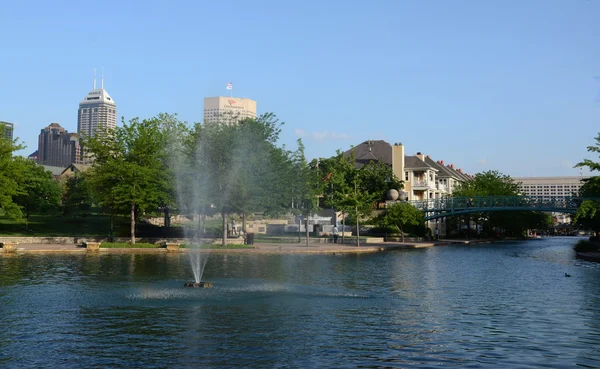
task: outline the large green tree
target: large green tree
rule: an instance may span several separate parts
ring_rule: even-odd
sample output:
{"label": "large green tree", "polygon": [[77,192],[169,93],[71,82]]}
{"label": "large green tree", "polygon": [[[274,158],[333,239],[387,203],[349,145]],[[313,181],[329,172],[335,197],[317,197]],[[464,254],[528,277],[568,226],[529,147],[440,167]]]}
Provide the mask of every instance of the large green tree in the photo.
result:
{"label": "large green tree", "polygon": [[[578,210],[574,219],[575,222],[581,225],[594,230],[597,237],[600,237],[600,176],[593,176],[583,180],[583,184],[580,190],[580,196],[584,197],[597,198],[583,201]],[[600,171],[600,160],[596,162],[590,159],[585,159],[576,165],[576,167],[586,167],[591,171]],[[598,153],[600,156],[600,133],[598,133],[597,137],[595,137],[596,144],[587,147],[587,152]]]}
{"label": "large green tree", "polygon": [[273,113],[266,113],[255,119],[245,119],[238,121],[226,121],[195,126],[192,140],[188,141],[186,165],[188,169],[183,170],[191,179],[186,191],[189,195],[191,212],[204,212],[207,208],[214,209],[222,215],[222,243],[226,244],[227,232],[226,218],[233,214],[240,214],[245,220],[245,215],[251,213],[278,214],[291,209],[292,195],[290,191],[294,180],[293,163],[290,152],[277,145],[282,124]]}
{"label": "large green tree", "polygon": [[64,216],[71,216],[75,218],[79,216],[85,216],[89,214],[93,203],[92,190],[84,172],[77,172],[69,176],[63,180],[63,184],[62,207]]}
{"label": "large green tree", "polygon": [[84,145],[89,151],[94,160],[93,166],[89,174],[90,184],[95,198],[98,203],[107,208],[113,213],[129,214],[131,227],[131,244],[135,244],[135,228],[137,215],[155,211],[165,200],[170,192],[172,179],[167,166],[167,137],[162,128],[162,123],[160,117],[142,120],[135,118],[127,122],[123,121],[123,126],[98,132],[91,138],[85,138]]}
{"label": "large green tree", "polygon": [[33,214],[46,212],[50,210],[60,208],[61,190],[59,185],[50,172],[45,170],[42,166],[29,159],[21,157],[15,157],[14,162],[16,169],[15,178],[19,188],[19,192],[13,196],[13,200],[19,207],[24,216],[27,229],[30,217]]}
{"label": "large green tree", "polygon": [[[537,212],[509,211],[498,211],[494,212],[480,212],[463,216],[463,221],[468,222],[473,221],[477,224],[482,225],[484,230],[491,234],[496,230],[502,231],[505,235],[518,236],[522,235],[525,230],[530,229],[539,229],[540,225],[546,225],[542,228],[547,228],[548,218],[547,214]],[[462,183],[460,187],[453,193],[453,197],[464,197],[470,199],[476,197],[501,196],[519,196],[519,184],[510,177],[495,170],[491,170],[475,174],[473,180]]]}
{"label": "large green tree", "polygon": [[404,235],[406,228],[411,226],[415,227],[424,225],[424,214],[412,205],[406,202],[399,201],[388,207],[384,213],[375,218],[375,222],[381,226],[386,227],[397,227],[401,234],[402,242],[404,242]]}
{"label": "large green tree", "polygon": [[13,201],[13,197],[17,195],[20,192],[16,177],[18,170],[17,166],[13,157],[14,152],[23,148],[23,146],[17,144],[17,140],[12,141],[4,136],[4,125],[0,123],[0,207],[10,217],[19,219],[23,215],[19,206]]}

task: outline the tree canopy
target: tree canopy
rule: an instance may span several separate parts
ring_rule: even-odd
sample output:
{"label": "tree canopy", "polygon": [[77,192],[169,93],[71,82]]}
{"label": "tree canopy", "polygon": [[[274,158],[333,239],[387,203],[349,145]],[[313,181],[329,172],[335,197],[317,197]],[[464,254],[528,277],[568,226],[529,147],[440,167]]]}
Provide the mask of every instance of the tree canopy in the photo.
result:
{"label": "tree canopy", "polygon": [[161,203],[165,202],[165,194],[170,193],[171,179],[167,165],[166,151],[167,143],[167,137],[162,129],[162,122],[160,116],[155,118],[140,120],[136,117],[128,122],[123,121],[123,126],[99,132],[93,137],[85,139],[84,143],[94,160],[93,166],[89,174],[90,183],[93,190],[94,197],[98,203],[116,213],[125,214],[129,213],[131,222],[131,243],[135,245],[135,231],[136,215],[148,211],[155,211]]}
{"label": "tree canopy", "polygon": [[[16,179],[18,172],[18,166],[13,157],[14,152],[23,148],[23,146],[18,144],[16,139],[12,141],[5,137],[4,134],[0,134],[0,206],[8,216],[18,219],[22,218],[23,214],[20,207],[12,199],[21,192]],[[4,125],[0,123],[0,132],[4,133]]]}
{"label": "tree canopy", "polygon": [[[497,212],[483,212],[462,216],[463,220],[467,223],[472,220],[477,224],[480,224],[487,233],[492,234],[499,232],[506,235],[519,236],[527,229],[545,229],[551,224],[551,218],[549,214],[539,212],[523,211],[499,211]],[[500,196],[516,196],[520,194],[519,185],[509,176],[493,170],[475,174],[474,180],[463,182],[461,185],[451,196],[455,197]],[[455,223],[457,219],[449,221],[449,224]]]}
{"label": "tree canopy", "polygon": [[[599,198],[594,200],[587,200],[583,201],[578,210],[574,219],[575,222],[583,226],[593,229],[596,233],[597,236],[600,236],[600,199],[600,176],[593,176],[583,180],[583,184],[580,190],[580,196],[585,197]],[[574,167],[587,167],[591,172],[600,171],[600,160],[596,162],[590,159],[585,159]],[[598,153],[600,157],[600,133],[598,133],[597,137],[595,137],[596,144],[587,147],[587,152]]]}

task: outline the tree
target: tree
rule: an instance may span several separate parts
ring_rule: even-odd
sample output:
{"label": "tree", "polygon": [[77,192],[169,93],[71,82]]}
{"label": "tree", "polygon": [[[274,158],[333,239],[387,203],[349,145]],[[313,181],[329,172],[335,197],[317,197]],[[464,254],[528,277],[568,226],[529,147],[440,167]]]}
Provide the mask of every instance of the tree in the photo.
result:
{"label": "tree", "polygon": [[190,199],[194,209],[211,207],[220,212],[222,219],[222,243],[226,244],[227,232],[227,216],[236,213],[242,215],[244,221],[246,213],[261,212],[267,214],[277,214],[290,209],[291,201],[290,187],[293,182],[293,163],[287,150],[276,146],[282,124],[273,113],[262,114],[258,119],[244,119],[240,121],[225,120],[221,122],[196,126],[193,133],[194,140],[188,141],[187,160],[188,169],[184,170],[193,179],[187,191],[193,195]]}
{"label": "tree", "polygon": [[127,123],[123,120],[123,127],[96,132],[95,136],[91,138],[85,138],[84,144],[89,150],[94,160],[93,166],[89,174],[91,187],[95,198],[98,203],[110,209],[111,213],[129,213],[131,226],[131,244],[135,244],[135,228],[137,215],[149,211],[155,211],[168,195],[172,179],[167,168],[166,148],[167,138],[162,129],[160,117],[140,121],[137,117]]}
{"label": "tree", "polygon": [[[473,180],[462,183],[460,187],[453,193],[453,197],[464,197],[468,198],[486,196],[515,196],[519,195],[519,184],[514,181],[510,176],[503,174],[495,170],[488,171],[476,174]],[[494,228],[503,230],[504,233],[516,236],[520,235],[525,229],[535,228],[534,225],[538,223],[537,218],[527,215],[531,212],[501,211],[497,212],[479,212],[464,216],[467,224],[472,220],[481,225],[491,234]]]}
{"label": "tree", "polygon": [[386,193],[392,189],[399,190],[404,189],[403,182],[395,176],[392,170],[392,167],[381,162],[377,162],[372,161],[358,170],[363,183],[363,190],[367,191],[375,196],[379,196],[378,200],[385,200]]}
{"label": "tree", "polygon": [[385,227],[394,226],[398,228],[401,234],[402,240],[404,243],[404,232],[407,227],[412,226],[420,226],[424,225],[424,216],[422,212],[407,202],[396,202],[396,203],[387,208],[385,212],[378,216],[374,221],[378,224]]}
{"label": "tree", "polygon": [[13,218],[18,219],[22,218],[22,212],[18,205],[13,201],[13,197],[20,193],[18,184],[15,178],[18,171],[16,164],[13,158],[13,153],[18,150],[23,149],[22,145],[17,144],[17,138],[13,142],[4,136],[4,125],[0,123],[0,207],[4,210],[5,214]]}
{"label": "tree", "polygon": [[45,212],[49,210],[58,208],[60,206],[61,190],[58,184],[53,178],[51,173],[33,161],[22,157],[18,157],[14,159],[14,163],[17,169],[15,178],[19,187],[19,192],[13,196],[13,201],[18,205],[25,217],[26,225],[27,229],[31,214]]}
{"label": "tree", "polygon": [[90,186],[89,180],[86,180],[86,176],[85,173],[79,172],[71,175],[65,179],[62,202],[63,215],[76,217],[79,216],[84,216],[88,215],[92,206],[92,192]]}
{"label": "tree", "polygon": [[[584,200],[578,209],[574,221],[575,222],[592,229],[595,231],[597,237],[600,237],[600,199],[591,199],[589,200]],[[585,197],[591,197],[600,198],[600,176],[594,176],[583,180],[583,184],[580,190],[580,196]],[[575,167],[587,167],[591,171],[600,171],[600,161],[596,162],[590,159],[584,159],[583,161],[575,165]],[[592,146],[587,146],[587,151],[600,154],[600,132],[595,139],[596,143]]]}

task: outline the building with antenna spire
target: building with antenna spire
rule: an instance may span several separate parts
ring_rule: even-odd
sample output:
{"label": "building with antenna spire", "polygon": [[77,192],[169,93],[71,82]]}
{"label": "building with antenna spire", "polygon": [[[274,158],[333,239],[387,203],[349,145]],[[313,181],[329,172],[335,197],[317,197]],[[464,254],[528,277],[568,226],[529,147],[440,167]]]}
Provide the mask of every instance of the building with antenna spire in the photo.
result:
{"label": "building with antenna spire", "polygon": [[79,103],[77,132],[81,138],[85,140],[85,137],[93,137],[98,129],[116,128],[117,116],[116,105],[108,93],[104,88],[104,74],[102,71],[101,84],[99,90],[96,86],[96,74],[94,70],[93,90],[89,92],[85,98]]}

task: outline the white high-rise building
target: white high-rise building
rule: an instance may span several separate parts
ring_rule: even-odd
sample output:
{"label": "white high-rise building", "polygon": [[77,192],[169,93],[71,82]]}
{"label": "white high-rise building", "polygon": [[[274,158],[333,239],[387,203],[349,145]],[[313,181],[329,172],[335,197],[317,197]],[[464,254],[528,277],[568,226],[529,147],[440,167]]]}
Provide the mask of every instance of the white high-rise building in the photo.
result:
{"label": "white high-rise building", "polygon": [[94,78],[94,87],[83,100],[79,103],[77,132],[81,138],[89,137],[93,137],[97,129],[116,128],[117,116],[116,105],[108,93],[103,87],[104,77],[102,80],[100,89],[96,89],[96,79]]}
{"label": "white high-rise building", "polygon": [[247,98],[229,97],[210,97],[204,99],[204,123],[233,123],[246,118],[257,118],[256,107],[256,101]]}
{"label": "white high-rise building", "polygon": [[[518,184],[522,194],[526,196],[532,196],[548,198],[564,198],[574,196],[579,196],[579,191],[582,185],[581,180],[589,177],[577,176],[562,176],[560,177],[515,177],[514,180]],[[552,213],[558,223],[569,223],[571,219],[570,215],[562,213]]]}

